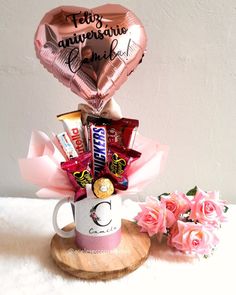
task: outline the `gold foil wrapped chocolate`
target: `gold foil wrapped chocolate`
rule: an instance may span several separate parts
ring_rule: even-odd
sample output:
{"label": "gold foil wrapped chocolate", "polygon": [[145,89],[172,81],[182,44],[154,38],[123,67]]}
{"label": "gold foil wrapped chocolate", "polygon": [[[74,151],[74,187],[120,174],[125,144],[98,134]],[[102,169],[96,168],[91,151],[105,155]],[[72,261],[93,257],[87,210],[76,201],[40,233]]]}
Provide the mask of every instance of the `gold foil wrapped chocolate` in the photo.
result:
{"label": "gold foil wrapped chocolate", "polygon": [[114,192],[114,188],[113,184],[110,179],[106,178],[98,178],[94,183],[93,188],[94,194],[95,194],[97,198],[107,198],[111,196]]}

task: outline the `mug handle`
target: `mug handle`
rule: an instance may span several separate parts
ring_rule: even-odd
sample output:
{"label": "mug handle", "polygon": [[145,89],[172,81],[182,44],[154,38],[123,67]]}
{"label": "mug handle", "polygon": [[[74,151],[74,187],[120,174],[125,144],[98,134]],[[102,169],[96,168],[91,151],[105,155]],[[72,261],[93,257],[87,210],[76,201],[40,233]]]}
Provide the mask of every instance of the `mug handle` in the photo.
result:
{"label": "mug handle", "polygon": [[69,202],[73,204],[74,203],[67,198],[64,198],[60,200],[56,205],[53,212],[53,216],[52,220],[54,229],[57,234],[63,238],[71,238],[75,236],[75,228],[70,231],[65,231],[59,228],[58,224],[57,219],[58,212],[61,206],[65,203]]}

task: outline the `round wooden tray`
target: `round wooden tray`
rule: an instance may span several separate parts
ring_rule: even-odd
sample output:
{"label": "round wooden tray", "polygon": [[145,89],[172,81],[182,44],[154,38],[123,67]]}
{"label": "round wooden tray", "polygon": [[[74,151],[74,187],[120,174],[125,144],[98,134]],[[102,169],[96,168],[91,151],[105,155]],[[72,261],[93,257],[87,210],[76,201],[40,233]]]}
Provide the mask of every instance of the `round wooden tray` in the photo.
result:
{"label": "round wooden tray", "polygon": [[[65,239],[55,234],[51,241],[51,254],[56,264],[64,271],[78,278],[89,280],[108,280],[121,277],[137,269],[147,258],[149,254],[150,244],[151,244],[150,239],[146,233],[140,233],[140,228],[133,222],[126,220],[122,220],[122,236],[121,241],[118,247],[112,251],[96,252],[90,252],[78,249],[73,238]],[[70,224],[63,228],[65,230],[69,230],[73,228],[75,224]]]}

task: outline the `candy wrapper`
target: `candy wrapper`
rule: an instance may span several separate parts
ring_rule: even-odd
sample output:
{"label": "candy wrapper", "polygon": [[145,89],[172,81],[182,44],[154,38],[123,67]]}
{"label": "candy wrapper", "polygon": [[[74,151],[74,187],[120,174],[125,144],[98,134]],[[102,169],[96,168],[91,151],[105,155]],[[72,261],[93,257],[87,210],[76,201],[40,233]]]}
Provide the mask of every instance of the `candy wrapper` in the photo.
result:
{"label": "candy wrapper", "polygon": [[[74,197],[75,193],[75,189],[69,180],[66,172],[61,169],[61,162],[67,161],[66,160],[62,150],[54,137],[51,141],[45,133],[38,131],[33,131],[30,142],[29,151],[26,159],[20,159],[19,162],[22,177],[26,180],[42,188],[36,193],[40,197],[56,198],[69,197]],[[134,149],[142,153],[142,156],[133,163],[128,171],[129,185],[128,189],[125,191],[119,191],[119,194],[135,194],[141,191],[155,179],[161,171],[165,162],[168,150],[167,146],[158,144],[158,143],[143,136],[137,133],[134,146]]]}
{"label": "candy wrapper", "polygon": [[74,199],[76,201],[83,198],[84,197],[86,197],[86,185],[92,183],[93,177],[91,173],[90,163],[91,161],[91,152],[85,152],[79,156],[69,160],[69,161],[61,163],[61,167],[65,172],[66,170],[69,179],[74,188],[75,188],[76,192]]}

